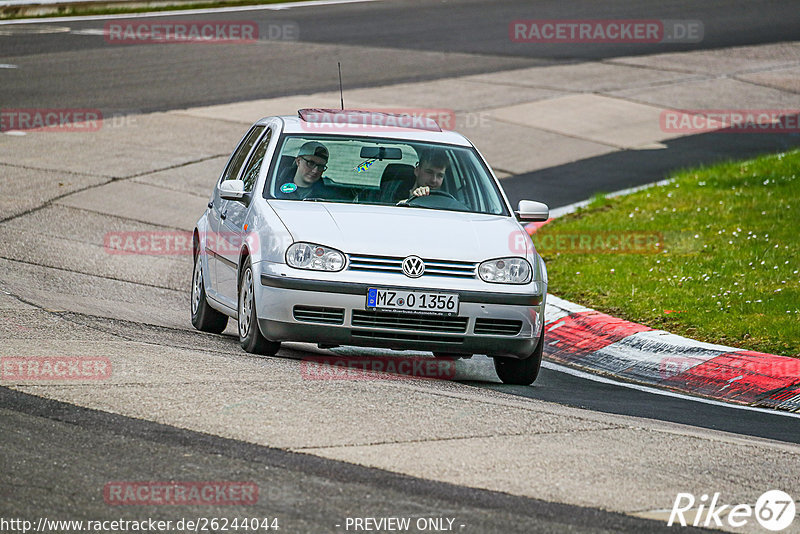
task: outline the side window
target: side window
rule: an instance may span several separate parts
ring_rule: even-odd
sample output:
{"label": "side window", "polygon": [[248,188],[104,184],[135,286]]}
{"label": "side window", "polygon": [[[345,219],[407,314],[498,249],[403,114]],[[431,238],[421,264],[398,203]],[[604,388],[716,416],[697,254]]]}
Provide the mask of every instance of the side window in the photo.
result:
{"label": "side window", "polygon": [[240,144],[232,156],[222,177],[221,181],[236,179],[247,155],[266,126],[256,126],[251,129]]}
{"label": "side window", "polygon": [[259,172],[271,138],[271,130],[267,130],[249,160],[242,175],[242,179],[244,182],[244,190],[247,192],[251,192],[257,180]]}

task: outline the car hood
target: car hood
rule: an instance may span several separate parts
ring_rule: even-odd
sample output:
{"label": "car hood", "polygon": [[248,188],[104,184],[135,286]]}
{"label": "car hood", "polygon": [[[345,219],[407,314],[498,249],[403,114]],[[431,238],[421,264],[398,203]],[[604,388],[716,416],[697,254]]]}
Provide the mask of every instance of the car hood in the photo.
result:
{"label": "car hood", "polygon": [[526,246],[520,238],[521,230],[514,219],[500,216],[419,208],[271,200],[270,204],[288,229],[295,241],[304,241],[332,247],[349,254],[363,254],[401,257],[416,255],[422,258],[479,262],[488,259],[507,256],[525,256]]}

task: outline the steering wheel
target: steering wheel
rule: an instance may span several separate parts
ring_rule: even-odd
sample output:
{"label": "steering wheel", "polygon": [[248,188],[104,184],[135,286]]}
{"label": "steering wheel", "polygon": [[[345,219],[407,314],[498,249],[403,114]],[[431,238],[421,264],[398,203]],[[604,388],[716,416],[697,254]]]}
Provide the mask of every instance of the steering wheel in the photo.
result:
{"label": "steering wheel", "polygon": [[410,198],[407,202],[408,205],[413,206],[417,205],[422,207],[459,210],[467,210],[466,206],[456,199],[454,196],[447,192],[439,190],[431,190],[428,195]]}
{"label": "steering wheel", "polygon": [[[453,200],[457,201],[453,195],[445,191],[439,190],[430,190],[429,193],[431,195],[438,195],[446,197]],[[418,198],[423,198],[421,197],[415,197]]]}

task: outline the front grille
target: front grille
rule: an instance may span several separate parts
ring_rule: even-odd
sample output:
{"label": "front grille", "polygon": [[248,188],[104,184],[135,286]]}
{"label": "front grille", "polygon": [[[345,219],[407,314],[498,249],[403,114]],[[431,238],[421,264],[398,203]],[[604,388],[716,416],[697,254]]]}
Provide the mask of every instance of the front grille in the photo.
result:
{"label": "front grille", "polygon": [[476,334],[498,335],[511,336],[517,335],[521,331],[522,325],[522,321],[516,320],[492,319],[484,318],[478,318],[475,323],[474,332]]}
{"label": "front grille", "polygon": [[[378,256],[366,255],[356,255],[350,254],[348,270],[372,272],[381,272],[402,274],[402,265],[403,257]],[[423,259],[425,266],[425,272],[423,276],[432,276],[466,278],[475,278],[476,264],[471,262],[450,261],[446,260]]]}
{"label": "front grille", "polygon": [[387,340],[414,341],[427,342],[462,344],[464,340],[464,337],[455,337],[399,332],[366,331],[362,330],[353,330],[351,334],[353,338],[364,338],[380,340]]}
{"label": "front grille", "polygon": [[465,333],[468,319],[464,317],[446,317],[412,313],[381,312],[357,310],[353,310],[352,326],[407,330],[423,330],[429,332],[452,333]]}
{"label": "front grille", "polygon": [[339,308],[300,306],[293,307],[293,315],[296,321],[330,324],[343,324],[344,320],[344,309]]}

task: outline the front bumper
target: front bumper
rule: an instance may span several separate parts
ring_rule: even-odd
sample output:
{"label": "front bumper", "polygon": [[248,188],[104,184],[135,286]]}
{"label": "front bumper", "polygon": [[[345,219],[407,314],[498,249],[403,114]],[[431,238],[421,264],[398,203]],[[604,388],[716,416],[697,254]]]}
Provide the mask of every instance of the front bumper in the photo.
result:
{"label": "front bumper", "polygon": [[384,287],[400,289],[415,289],[394,284],[328,281],[295,278],[279,274],[260,273],[261,284],[256,290],[257,313],[262,334],[272,341],[299,341],[338,345],[353,345],[467,354],[480,354],[527,359],[535,350],[543,325],[544,287],[541,294],[523,293],[502,293],[446,289],[459,294],[460,306],[458,316],[448,318],[412,313],[366,311],[366,296],[368,287]]}

